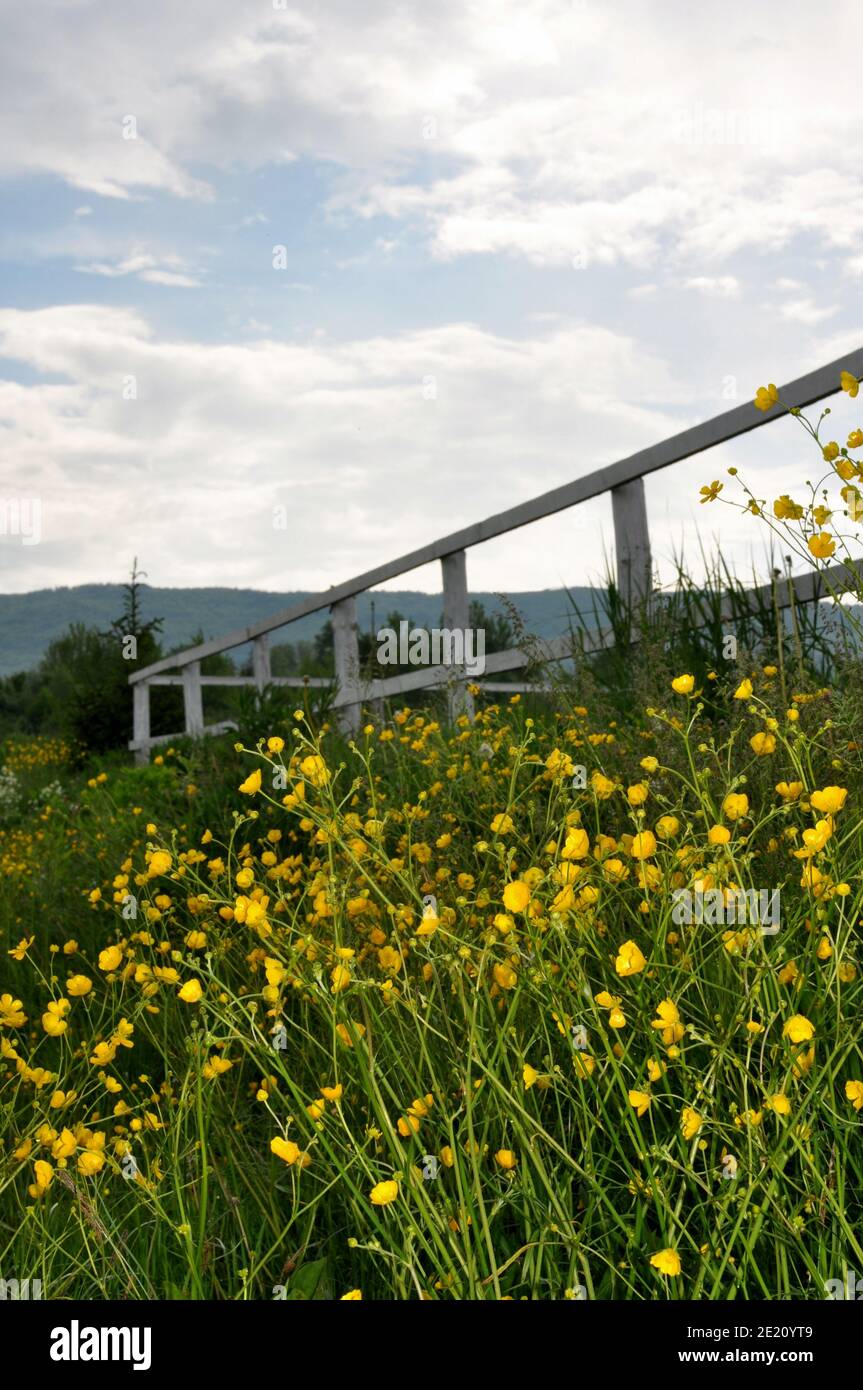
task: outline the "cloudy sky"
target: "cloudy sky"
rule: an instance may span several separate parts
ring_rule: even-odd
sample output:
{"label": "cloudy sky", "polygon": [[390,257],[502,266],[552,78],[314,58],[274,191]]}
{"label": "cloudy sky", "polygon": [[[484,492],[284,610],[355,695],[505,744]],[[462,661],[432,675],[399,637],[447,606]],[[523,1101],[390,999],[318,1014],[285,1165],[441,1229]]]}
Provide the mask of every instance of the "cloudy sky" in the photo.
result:
{"label": "cloudy sky", "polygon": [[[3,0],[0,70],[0,499],[42,503],[41,543],[0,534],[0,589],[122,580],[136,554],[153,584],[320,589],[651,443],[863,344],[863,181],[859,55],[863,20],[854,0],[697,6],[665,0],[191,0],[119,5],[109,0]],[[814,458],[798,425],[787,420],[646,481],[654,555],[665,573],[674,550],[719,544],[740,567],[764,562],[759,523],[721,507],[698,508],[698,487],[735,462],[763,496],[801,484]],[[603,499],[475,549],[468,559],[472,587],[509,590],[584,583],[600,575],[610,542],[610,501]],[[439,589],[439,573],[427,568],[393,586]],[[860,423],[846,397],[837,403],[837,434]]]}

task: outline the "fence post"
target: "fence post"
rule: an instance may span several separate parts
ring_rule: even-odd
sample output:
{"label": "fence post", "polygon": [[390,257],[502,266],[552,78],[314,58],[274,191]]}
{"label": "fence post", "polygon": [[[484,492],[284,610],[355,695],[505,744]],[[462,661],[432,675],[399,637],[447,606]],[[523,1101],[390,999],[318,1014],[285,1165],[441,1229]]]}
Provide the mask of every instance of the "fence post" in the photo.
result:
{"label": "fence post", "polygon": [[340,729],[347,736],[355,735],[359,731],[362,711],[356,597],[350,596],[332,605],[331,610],[334,644],[334,657],[335,673],[338,689],[335,715]]}
{"label": "fence post", "polygon": [[135,764],[143,764],[148,761],[149,753],[149,743],[151,727],[150,720],[150,689],[149,682],[144,679],[135,683],[133,687],[133,741],[139,745],[135,750]]}
{"label": "fence post", "polygon": [[254,639],[252,665],[256,688],[260,691],[271,679],[270,655],[268,634],[262,634]]}
{"label": "fence post", "polygon": [[[470,621],[470,610],[466,571],[466,552],[462,550],[442,557],[441,562],[443,582],[443,625],[446,630],[460,630],[465,639]],[[463,715],[473,718],[474,704],[463,675],[461,679],[456,679],[450,684],[448,697],[450,718],[454,720]]]}
{"label": "fence post", "polygon": [[638,478],[611,489],[618,589],[622,601],[632,611],[649,601],[652,587],[652,567],[643,478]]}
{"label": "fence post", "polygon": [[190,662],[182,668],[185,721],[185,731],[187,735],[196,736],[203,734],[204,726],[202,704],[201,671],[200,662]]}

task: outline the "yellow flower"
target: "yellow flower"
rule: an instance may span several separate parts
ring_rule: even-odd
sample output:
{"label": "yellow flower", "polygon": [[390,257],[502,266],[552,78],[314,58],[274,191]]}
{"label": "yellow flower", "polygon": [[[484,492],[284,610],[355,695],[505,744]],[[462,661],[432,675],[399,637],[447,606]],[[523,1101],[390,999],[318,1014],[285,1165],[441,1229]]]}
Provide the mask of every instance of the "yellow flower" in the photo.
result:
{"label": "yellow flower", "polygon": [[500,988],[505,990],[509,990],[514,988],[517,982],[517,973],[509,964],[501,963],[496,963],[493,968],[493,976],[495,981]]}
{"label": "yellow flower", "polygon": [[330,975],[331,985],[331,993],[337,994],[348,988],[351,982],[351,974],[348,966],[342,963],[338,963],[333,968]]}
{"label": "yellow flower", "polygon": [[634,941],[629,940],[621,946],[615,962],[615,969],[621,977],[631,976],[641,972],[645,968],[647,961],[638,946]]}
{"label": "yellow flower", "polygon": [[651,831],[643,830],[633,837],[629,852],[634,859],[641,861],[648,859],[656,853],[657,845],[655,837]]}
{"label": "yellow flower", "polygon": [[508,814],[502,813],[495,815],[491,823],[491,829],[493,833],[502,835],[513,831],[513,820]]}
{"label": "yellow flower", "polygon": [[772,733],[761,731],[750,737],[750,745],[754,753],[758,756],[765,756],[773,753],[776,746],[776,738]]}
{"label": "yellow flower", "polygon": [[700,1129],[703,1123],[703,1117],[694,1109],[690,1107],[684,1107],[681,1118],[681,1126],[684,1139],[688,1141],[694,1137]]}
{"label": "yellow flower", "polygon": [[323,758],[319,755],[315,754],[305,757],[301,762],[300,767],[303,777],[310,782],[314,787],[319,788],[325,785],[329,779],[329,771]]}
{"label": "yellow flower", "polygon": [[831,557],[835,552],[835,542],[829,532],[822,531],[809,537],[807,542],[809,550],[815,558],[822,559]]}
{"label": "yellow flower", "polygon": [[640,782],[627,787],[627,798],[630,805],[634,808],[641,806],[647,800],[649,793],[649,789],[646,783]]}
{"label": "yellow flower", "polygon": [[791,1114],[791,1104],[787,1097],[784,1093],[780,1092],[769,1096],[765,1099],[765,1105],[775,1113],[784,1116]]}
{"label": "yellow flower", "polygon": [[606,777],[596,769],[591,773],[591,787],[598,799],[602,800],[606,800],[614,793],[615,787],[614,781]]}
{"label": "yellow flower", "polygon": [[728,843],[731,838],[731,833],[724,825],[716,824],[711,827],[708,831],[708,842],[712,845],[722,845]]}
{"label": "yellow flower", "polygon": [[256,793],[260,790],[262,781],[261,770],[257,767],[238,788],[239,792],[248,795],[252,795]]}
{"label": "yellow flower", "polygon": [[848,1080],[845,1085],[845,1096],[851,1103],[854,1109],[858,1111],[863,1107],[863,1081],[859,1080]]}
{"label": "yellow flower", "polygon": [[300,1155],[300,1151],[298,1145],[292,1141],[280,1137],[276,1137],[271,1140],[270,1145],[271,1152],[290,1166],[296,1163]]}
{"label": "yellow flower", "polygon": [[847,795],[847,789],[836,786],[829,786],[813,792],[810,799],[812,807],[821,813],[833,815],[843,808]]}
{"label": "yellow flower", "polygon": [[123,953],[120,947],[116,945],[112,945],[102,950],[99,955],[98,960],[99,967],[102,971],[109,972],[116,970],[122,962],[123,958]]}
{"label": "yellow flower", "polygon": [[790,783],[783,781],[775,785],[775,790],[784,800],[789,802],[797,799],[803,791],[803,783],[795,781]]}
{"label": "yellow flower", "polygon": [[773,504],[774,517],[781,520],[800,520],[804,514],[804,508],[792,500],[788,494],[782,494]]}
{"label": "yellow flower", "polygon": [[82,1175],[89,1176],[93,1176],[101,1170],[105,1161],[104,1154],[100,1152],[85,1151],[79,1154],[77,1164],[78,1170]]}
{"label": "yellow flower", "polygon": [[361,1301],[363,1296],[360,1289],[354,1289],[341,1296],[340,1301]]}
{"label": "yellow flower", "polygon": [[506,885],[503,895],[503,902],[508,911],[517,913],[525,911],[531,898],[531,890],[527,883],[519,878]]}
{"label": "yellow flower", "polygon": [[68,978],[66,986],[67,993],[74,997],[82,997],[89,993],[92,988],[92,981],[85,976],[79,974]]}
{"label": "yellow flower", "polygon": [[790,1040],[794,1045],[810,1041],[814,1037],[815,1031],[813,1024],[805,1016],[797,1014],[788,1019],[783,1028],[783,1036]]}
{"label": "yellow flower", "polygon": [[841,389],[849,394],[852,398],[857,396],[859,387],[858,379],[852,374],[843,370],[840,374],[840,381]]}
{"label": "yellow flower", "polygon": [[172,862],[172,857],[169,852],[161,850],[156,850],[150,857],[148,865],[148,877],[151,878],[165,874],[171,868]]}
{"label": "yellow flower", "polygon": [[651,1028],[660,1031],[665,1046],[671,1046],[679,1041],[684,1036],[685,1028],[680,1019],[679,1012],[672,1000],[666,998],[657,1005],[657,1019],[651,1022]]}
{"label": "yellow flower", "polygon": [[757,389],[754,404],[756,408],[764,412],[769,411],[779,401],[778,392],[775,384],[771,383],[766,387],[762,386]]}
{"label": "yellow flower", "polygon": [[586,857],[590,850],[590,841],[588,833],[582,828],[572,828],[567,831],[566,838],[560,857],[565,860],[577,860]]}
{"label": "yellow flower", "polygon": [[628,1094],[629,1103],[636,1111],[636,1113],[639,1118],[645,1114],[649,1107],[651,1099],[649,1093],[633,1089],[629,1089]]}
{"label": "yellow flower", "polygon": [[517,1157],[513,1151],[504,1149],[500,1149],[495,1154],[495,1160],[501,1168],[507,1171],[513,1170],[517,1164]]}
{"label": "yellow flower", "polygon": [[736,690],[733,697],[736,700],[749,700],[752,696],[753,690],[751,681],[747,677],[741,683]]}
{"label": "yellow flower", "polygon": [[681,1273],[681,1262],[678,1254],[673,1248],[667,1248],[655,1253],[650,1260],[650,1265],[666,1276],[675,1277]]}
{"label": "yellow flower", "polygon": [[675,816],[666,813],[656,822],[656,832],[664,839],[668,839],[672,838],[679,832],[680,824],[679,819]]}
{"label": "yellow flower", "polygon": [[370,1199],[373,1205],[384,1206],[396,1200],[399,1194],[399,1186],[395,1180],[387,1180],[377,1183],[370,1192]]}
{"label": "yellow flower", "polygon": [[693,676],[689,674],[683,674],[673,679],[671,683],[672,688],[678,695],[688,695],[694,690],[695,680]]}
{"label": "yellow flower", "polygon": [[178,992],[178,997],[184,1002],[190,1004],[198,1002],[201,998],[203,994],[203,990],[200,981],[194,977],[185,983]]}
{"label": "yellow flower", "polygon": [[723,483],[715,480],[709,484],[700,488],[700,499],[702,505],[716,499],[723,488]]}
{"label": "yellow flower", "polygon": [[272,736],[268,738],[267,743],[268,751],[275,754],[283,751],[285,744],[284,739],[279,736]]}
{"label": "yellow flower", "polygon": [[523,1068],[523,1082],[526,1090],[535,1084],[539,1077],[539,1073],[531,1065],[526,1063]]}
{"label": "yellow flower", "polygon": [[40,1197],[44,1195],[53,1180],[54,1170],[51,1164],[44,1160],[35,1160],[34,1165],[35,1182],[28,1190],[30,1195],[34,1197]]}
{"label": "yellow flower", "polygon": [[748,796],[744,793],[729,793],[724,799],[722,805],[723,812],[729,820],[735,821],[747,815],[749,808]]}

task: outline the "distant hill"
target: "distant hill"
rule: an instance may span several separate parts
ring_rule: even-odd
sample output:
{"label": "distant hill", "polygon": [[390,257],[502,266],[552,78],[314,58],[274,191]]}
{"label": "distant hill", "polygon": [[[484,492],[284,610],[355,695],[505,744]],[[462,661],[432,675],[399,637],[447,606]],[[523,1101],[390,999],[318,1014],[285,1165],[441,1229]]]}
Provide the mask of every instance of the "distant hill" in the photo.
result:
{"label": "distant hill", "polygon": [[[51,641],[62,634],[74,622],[105,630],[123,609],[122,586],[115,584],[91,584],[0,596],[0,677],[35,667]],[[187,646],[198,631],[212,639],[265,618],[308,597],[307,592],[276,592],[218,587],[198,588],[162,588],[142,585],[144,618],[164,618],[161,640],[165,652]],[[567,631],[574,602],[586,616],[592,612],[595,590],[583,587],[571,590],[572,602],[564,589],[509,594],[507,600],[521,616],[526,631],[537,637],[551,637]],[[358,622],[365,631],[385,625],[387,615],[395,610],[424,628],[440,625],[443,596],[415,591],[373,591],[357,597]],[[309,616],[271,634],[272,644],[312,639],[328,615],[326,611]],[[472,591],[471,598],[481,601],[489,614],[507,613],[498,594]],[[241,648],[232,653],[236,659],[246,655]]]}

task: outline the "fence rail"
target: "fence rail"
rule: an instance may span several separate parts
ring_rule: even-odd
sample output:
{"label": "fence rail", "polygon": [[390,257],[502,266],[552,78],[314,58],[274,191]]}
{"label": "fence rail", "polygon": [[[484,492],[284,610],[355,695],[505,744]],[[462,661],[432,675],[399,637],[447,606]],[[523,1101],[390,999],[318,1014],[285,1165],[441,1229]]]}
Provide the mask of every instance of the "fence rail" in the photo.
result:
{"label": "fence rail", "polygon": [[[333,707],[342,728],[351,733],[357,729],[363,704],[425,688],[447,686],[452,712],[469,712],[472,707],[465,671],[451,666],[432,666],[380,680],[363,681],[360,669],[356,607],[356,595],[438,559],[442,565],[444,628],[463,631],[469,624],[466,550],[610,491],[618,588],[627,603],[634,604],[650,595],[652,580],[651,553],[643,477],[779,419],[778,409],[759,413],[750,401],[618,461],[415,550],[280,611],[259,622],[161,659],[130,674],[134,702],[133,737],[129,746],[143,762],[151,746],[183,735],[151,735],[149,687],[180,684],[184,692],[185,734],[219,733],[232,722],[204,726],[201,690],[211,686],[250,686],[324,687],[333,683],[324,678],[273,677],[270,672],[269,634],[301,618],[329,609],[333,627],[336,693]],[[862,348],[785,384],[779,390],[785,407],[804,408],[838,392],[841,369],[863,378]],[[484,670],[493,675],[573,656],[570,637],[532,642],[530,653],[518,648],[487,654]],[[253,676],[202,676],[201,663],[205,658],[251,643]],[[795,602],[808,603],[823,595],[826,585],[856,577],[844,565],[835,565],[821,575],[807,574],[791,581]],[[597,650],[610,642],[610,632],[604,629],[592,636],[586,650]],[[484,688],[518,689],[482,680]],[[790,593],[779,598],[780,607],[792,602]],[[759,591],[772,600],[770,584]]]}

